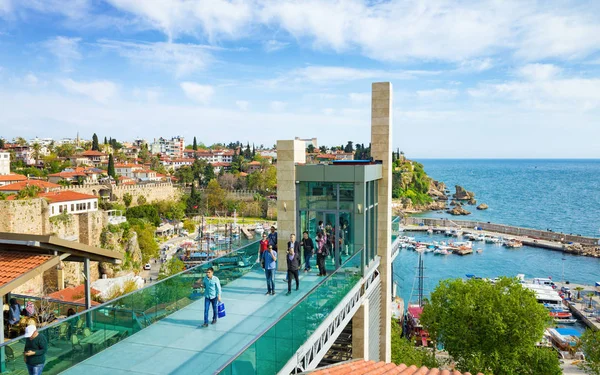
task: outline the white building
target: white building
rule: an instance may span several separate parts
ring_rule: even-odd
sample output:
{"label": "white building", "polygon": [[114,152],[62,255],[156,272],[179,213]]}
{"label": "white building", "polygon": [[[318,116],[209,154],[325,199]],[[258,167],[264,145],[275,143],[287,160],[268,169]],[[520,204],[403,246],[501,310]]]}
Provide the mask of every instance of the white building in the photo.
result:
{"label": "white building", "polygon": [[153,154],[164,154],[173,157],[178,158],[182,158],[185,147],[184,138],[179,136],[177,136],[169,140],[162,138],[154,139],[154,142],[151,144],[150,151]]}
{"label": "white building", "polygon": [[305,148],[306,148],[311,144],[312,144],[314,148],[318,148],[317,138],[304,139],[298,138],[300,137],[295,137],[295,140],[297,140],[305,142]]}
{"label": "white building", "polygon": [[122,176],[130,178],[135,178],[135,173],[136,171],[145,169],[145,165],[135,164],[115,164],[115,173],[119,175],[120,176]]}
{"label": "white building", "polygon": [[89,212],[94,212],[98,210],[98,198],[92,195],[84,194],[67,190],[65,191],[61,191],[42,193],[37,196],[40,198],[45,198],[49,204],[49,215],[50,217],[58,215],[64,212],[71,214],[79,214]]}
{"label": "white building", "polygon": [[0,175],[9,175],[10,173],[10,152],[0,151]]}

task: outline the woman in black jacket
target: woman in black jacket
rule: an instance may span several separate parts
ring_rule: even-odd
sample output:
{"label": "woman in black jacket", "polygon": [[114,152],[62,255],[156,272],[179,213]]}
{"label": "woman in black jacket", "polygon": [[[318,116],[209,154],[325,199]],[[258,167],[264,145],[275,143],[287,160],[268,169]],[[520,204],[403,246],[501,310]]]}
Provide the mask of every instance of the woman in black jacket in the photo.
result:
{"label": "woman in black jacket", "polygon": [[314,253],[314,243],[312,239],[309,237],[307,230],[303,232],[303,237],[300,244],[303,248],[304,254],[304,271],[305,273],[310,271],[311,270],[310,261],[311,258]]}

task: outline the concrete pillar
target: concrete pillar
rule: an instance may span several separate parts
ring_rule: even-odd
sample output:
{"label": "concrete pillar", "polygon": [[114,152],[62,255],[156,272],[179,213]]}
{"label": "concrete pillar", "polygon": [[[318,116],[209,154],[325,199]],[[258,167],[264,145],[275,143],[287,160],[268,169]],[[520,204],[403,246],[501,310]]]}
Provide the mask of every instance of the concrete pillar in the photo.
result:
{"label": "concrete pillar", "polygon": [[391,260],[391,224],[392,214],[391,210],[392,176],[392,117],[393,113],[392,98],[392,84],[388,82],[372,83],[371,149],[371,155],[373,159],[382,161],[383,178],[378,181],[378,209],[377,232],[377,252],[381,259],[379,270],[380,271],[382,295],[381,302],[380,350],[381,360],[387,362],[391,362],[391,287],[392,283]]}
{"label": "concrete pillar", "polygon": [[277,221],[278,243],[278,270],[281,271],[287,270],[287,265],[285,257],[285,253],[290,234],[295,233],[298,241],[299,236],[296,232],[297,225],[296,190],[295,164],[306,162],[305,151],[305,142],[297,140],[277,140]]}
{"label": "concrete pillar", "polygon": [[[369,355],[369,315],[368,300],[365,300],[352,318],[352,359],[359,359],[370,360]],[[378,360],[377,358],[372,360]]]}

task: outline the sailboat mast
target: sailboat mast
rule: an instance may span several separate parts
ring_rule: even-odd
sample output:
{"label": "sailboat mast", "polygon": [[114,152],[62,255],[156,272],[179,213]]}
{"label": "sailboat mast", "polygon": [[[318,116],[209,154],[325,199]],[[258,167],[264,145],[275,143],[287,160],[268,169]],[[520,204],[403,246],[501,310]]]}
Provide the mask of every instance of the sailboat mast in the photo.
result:
{"label": "sailboat mast", "polygon": [[423,277],[424,279],[423,270],[424,270],[422,254],[423,253],[419,252],[419,258],[418,279],[418,300],[419,306],[423,306]]}

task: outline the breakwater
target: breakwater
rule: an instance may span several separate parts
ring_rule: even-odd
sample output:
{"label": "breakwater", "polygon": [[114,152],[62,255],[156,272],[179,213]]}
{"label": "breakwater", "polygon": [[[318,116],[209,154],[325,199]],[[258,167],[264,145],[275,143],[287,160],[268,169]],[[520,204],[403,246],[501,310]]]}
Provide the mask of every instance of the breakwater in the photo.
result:
{"label": "breakwater", "polygon": [[555,232],[545,231],[528,228],[478,221],[459,220],[440,218],[414,217],[406,217],[402,219],[402,225],[418,225],[436,227],[442,227],[455,228],[460,227],[464,229],[472,229],[476,227],[483,229],[481,230],[515,236],[525,236],[534,239],[564,243],[573,242],[588,246],[596,246],[600,245],[600,238],[589,237]]}

